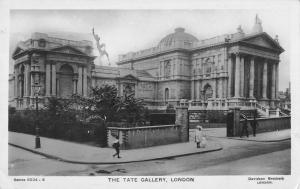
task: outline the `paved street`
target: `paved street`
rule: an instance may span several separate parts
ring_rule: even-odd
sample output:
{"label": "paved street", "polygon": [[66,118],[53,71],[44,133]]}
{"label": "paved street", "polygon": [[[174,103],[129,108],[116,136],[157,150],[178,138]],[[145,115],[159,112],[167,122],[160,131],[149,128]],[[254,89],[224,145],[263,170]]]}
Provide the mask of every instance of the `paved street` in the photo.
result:
{"label": "paved street", "polygon": [[[290,149],[290,141],[286,141],[273,143],[265,143],[246,141],[241,141],[225,139],[219,139],[223,146],[223,150],[215,152],[204,154],[194,155],[176,158],[172,160],[158,161],[146,162],[133,164],[112,166],[107,168],[106,170],[125,169],[126,171],[125,175],[160,175],[181,174],[186,172],[190,173],[187,175],[208,175],[241,174],[274,174],[272,169],[264,169],[264,163],[260,163],[262,168],[256,173],[250,170],[249,172],[245,169],[249,170],[252,166],[256,168],[257,166],[257,161],[254,161],[251,165],[251,162],[245,167],[243,171],[238,172],[241,166],[232,167],[232,171],[228,172],[198,172],[197,171],[202,169],[204,170],[212,166],[217,166],[215,165],[224,166],[231,165],[235,162],[245,158],[254,157],[258,155],[267,155],[267,154],[288,149]],[[284,167],[281,171],[276,170],[276,173],[281,174],[289,174],[290,170],[290,154],[286,154],[285,159],[281,160],[287,163],[289,166]],[[276,159],[276,161],[273,161],[273,157],[265,160],[274,162],[274,168],[277,167],[277,164],[280,159]],[[113,173],[110,175],[121,175],[119,174]],[[270,166],[270,163],[267,165]]]}
{"label": "paved street", "polygon": [[[54,175],[76,175],[81,173],[79,172],[87,172],[95,166],[92,165],[86,165],[74,164],[66,163],[46,158],[40,155],[37,155],[27,151],[15,147],[9,146],[9,175],[49,175],[47,176]],[[97,166],[100,167],[102,166]]]}
{"label": "paved street", "polygon": [[262,142],[244,141],[220,138],[215,139],[222,144],[224,150],[209,153],[192,155],[170,159],[135,163],[111,165],[85,165],[65,163],[48,159],[14,147],[9,147],[10,163],[9,174],[12,175],[94,175],[98,176],[105,175],[171,175],[175,174],[182,175],[198,175],[249,174],[290,174],[290,140],[278,142]]}
{"label": "paved street", "polygon": [[238,160],[211,166],[204,168],[195,169],[193,170],[176,173],[173,175],[254,175],[259,174],[261,175],[266,174],[281,175],[290,174],[291,163],[290,158],[291,151],[291,149],[284,150],[265,154],[241,159]]}

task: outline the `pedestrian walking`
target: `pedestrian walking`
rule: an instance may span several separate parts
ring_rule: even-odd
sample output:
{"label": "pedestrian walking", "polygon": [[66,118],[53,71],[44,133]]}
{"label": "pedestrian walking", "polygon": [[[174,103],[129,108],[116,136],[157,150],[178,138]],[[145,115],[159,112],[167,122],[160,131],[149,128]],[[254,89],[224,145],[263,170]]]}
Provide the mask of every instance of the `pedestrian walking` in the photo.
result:
{"label": "pedestrian walking", "polygon": [[246,134],[246,136],[249,137],[248,128],[248,122],[247,117],[243,114],[241,114],[241,116],[244,121],[242,128],[242,130],[240,134],[240,137],[241,139],[245,132]]}
{"label": "pedestrian walking", "polygon": [[257,118],[257,110],[254,110],[253,117],[253,119],[251,123],[252,131],[253,131],[253,135],[255,138],[256,134],[256,130],[258,125]]}
{"label": "pedestrian walking", "polygon": [[196,128],[195,137],[195,141],[197,145],[197,148],[203,148],[201,147],[205,148],[207,143],[207,140],[206,140],[204,132],[202,126],[199,126],[199,124]]}
{"label": "pedestrian walking", "polygon": [[113,142],[113,146],[112,144],[113,148],[117,151],[116,152],[113,156],[113,157],[118,156],[116,157],[121,158],[120,155],[120,145],[119,138],[118,138]]}

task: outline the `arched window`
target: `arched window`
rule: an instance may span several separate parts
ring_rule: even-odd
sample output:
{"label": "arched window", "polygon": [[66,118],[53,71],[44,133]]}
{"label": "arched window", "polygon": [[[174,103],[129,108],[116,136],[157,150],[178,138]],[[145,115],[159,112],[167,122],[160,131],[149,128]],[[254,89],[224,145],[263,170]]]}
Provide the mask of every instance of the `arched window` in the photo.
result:
{"label": "arched window", "polygon": [[69,64],[66,64],[62,65],[59,71],[60,71],[60,77],[59,77],[57,85],[59,90],[56,92],[58,93],[60,97],[69,97],[73,94],[74,88],[73,90],[74,85],[73,80],[73,74],[74,72],[72,66],[68,65]]}
{"label": "arched window", "polygon": [[204,99],[205,100],[206,100],[210,98],[212,98],[213,94],[213,92],[212,87],[208,84],[207,83],[204,87],[204,91],[203,89],[204,93],[203,95]]}
{"label": "arched window", "polygon": [[167,104],[169,97],[169,89],[167,88],[165,88],[165,101]]}

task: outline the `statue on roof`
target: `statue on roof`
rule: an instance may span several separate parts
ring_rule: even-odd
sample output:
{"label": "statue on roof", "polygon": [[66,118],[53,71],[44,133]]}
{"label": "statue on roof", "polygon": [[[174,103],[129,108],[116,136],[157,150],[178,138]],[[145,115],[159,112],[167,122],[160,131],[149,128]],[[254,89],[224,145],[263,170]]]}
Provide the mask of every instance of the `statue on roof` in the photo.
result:
{"label": "statue on roof", "polygon": [[258,14],[256,14],[255,20],[255,24],[262,24],[262,22],[260,18],[259,19]]}
{"label": "statue on roof", "polygon": [[259,33],[263,32],[262,23],[261,19],[259,18],[257,14],[256,13],[254,28],[253,26],[252,32],[255,33]]}
{"label": "statue on roof", "polygon": [[93,27],[92,29],[92,33],[96,42],[98,51],[101,59],[104,55],[107,57],[109,65],[110,65],[109,55],[108,54],[105,48],[106,47],[105,43],[100,43],[100,39],[99,35],[95,34],[94,29]]}
{"label": "statue on roof", "polygon": [[239,25],[237,29],[237,32],[240,33],[244,33],[241,25]]}
{"label": "statue on roof", "polygon": [[275,35],[275,36],[274,40],[278,43],[279,43],[279,39],[278,35]]}

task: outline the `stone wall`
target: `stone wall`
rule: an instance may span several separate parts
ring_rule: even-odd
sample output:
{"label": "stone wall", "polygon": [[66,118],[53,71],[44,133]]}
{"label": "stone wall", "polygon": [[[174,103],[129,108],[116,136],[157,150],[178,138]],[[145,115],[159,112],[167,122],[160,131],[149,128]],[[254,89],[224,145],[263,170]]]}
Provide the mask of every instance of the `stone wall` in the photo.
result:
{"label": "stone wall", "polygon": [[190,99],[190,82],[188,81],[176,81],[172,80],[174,81],[160,82],[158,84],[158,100],[164,100],[165,98],[165,89],[168,88],[169,90],[169,100]]}
{"label": "stone wall", "polygon": [[108,127],[108,145],[112,148],[112,144],[115,139],[114,136],[119,136],[119,138],[121,145],[121,149],[131,149],[147,147],[161,145],[174,143],[181,142],[181,126],[177,125],[163,125],[159,126],[138,127],[130,128],[124,128],[112,127]]}
{"label": "stone wall", "polygon": [[137,91],[136,89],[137,97],[140,98],[144,98],[142,99],[147,100],[149,99],[154,100],[155,98],[155,84],[154,82],[140,81],[139,83],[138,81]]}
{"label": "stone wall", "polygon": [[[259,133],[274,131],[278,130],[289,129],[291,128],[291,117],[275,117],[273,118],[258,118],[257,120],[258,124],[256,132]],[[248,130],[249,134],[252,134],[252,130],[250,122],[253,120],[249,118],[248,123]],[[240,121],[240,128],[241,128],[244,122],[245,121]]]}
{"label": "stone wall", "polygon": [[188,107],[176,107],[176,120],[175,125],[164,125],[156,126],[136,127],[127,128],[115,127],[108,127],[107,131],[108,131],[108,145],[110,148],[118,135],[121,146],[121,149],[130,149],[147,147],[174,143],[183,142],[189,142],[188,114]]}
{"label": "stone wall", "polygon": [[[157,58],[147,58],[149,59],[140,60],[133,63],[133,69],[140,70],[144,70],[151,74],[153,77],[158,76],[159,68],[159,60],[158,62]],[[131,68],[131,63],[122,65],[120,66],[124,67]]]}

